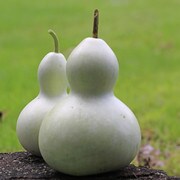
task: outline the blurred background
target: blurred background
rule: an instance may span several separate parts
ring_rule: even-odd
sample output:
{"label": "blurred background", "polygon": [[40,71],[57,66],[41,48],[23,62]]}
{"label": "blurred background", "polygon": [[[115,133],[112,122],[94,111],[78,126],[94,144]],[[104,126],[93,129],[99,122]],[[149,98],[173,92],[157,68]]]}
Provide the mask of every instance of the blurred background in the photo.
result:
{"label": "blurred background", "polygon": [[47,31],[51,28],[58,34],[60,43],[60,50],[67,58],[71,51],[75,47],[85,38],[91,36],[92,32],[93,10],[98,7],[100,14],[99,37],[105,40],[114,51],[119,61],[120,66],[119,77],[114,90],[115,95],[132,109],[138,119],[142,132],[142,146],[138,157],[132,162],[137,165],[143,164],[155,168],[163,169],[170,175],[180,175],[180,99],[179,101],[180,86],[180,0],[158,0],[154,1],[150,0],[114,0],[100,1],[60,0],[34,0],[28,1],[18,0],[14,1],[8,0],[5,1],[0,1],[0,89],[0,152],[11,152],[23,150],[17,139],[16,132],[16,122],[20,112],[32,99],[38,95],[39,89],[37,78],[37,69],[40,62],[45,55],[54,49],[53,41]]}

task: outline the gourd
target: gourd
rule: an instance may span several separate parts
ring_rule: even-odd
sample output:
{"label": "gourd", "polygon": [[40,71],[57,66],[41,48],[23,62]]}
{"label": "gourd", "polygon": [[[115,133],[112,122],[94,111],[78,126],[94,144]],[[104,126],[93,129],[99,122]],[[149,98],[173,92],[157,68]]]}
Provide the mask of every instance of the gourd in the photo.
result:
{"label": "gourd", "polygon": [[21,112],[18,118],[17,123],[16,129],[18,138],[21,144],[25,149],[33,154],[40,156],[41,155],[39,150],[38,139],[39,131],[41,123],[44,117],[52,108],[58,101],[62,99],[67,95],[66,91],[67,87],[66,68],[66,60],[64,56],[60,53],[58,53],[58,40],[56,34],[51,30],[47,31],[52,35],[55,45],[55,52],[51,52],[46,55],[42,60],[39,65],[38,70],[38,78],[40,86],[40,91],[37,97],[30,102]]}
{"label": "gourd", "polygon": [[86,38],[73,50],[68,59],[66,68],[67,76],[71,89],[69,96],[65,99],[57,104],[46,116],[41,125],[39,136],[39,145],[42,156],[49,166],[59,171],[67,174],[79,176],[97,174],[115,170],[128,165],[133,160],[137,153],[140,145],[141,137],[139,125],[135,116],[131,110],[113,94],[113,88],[118,76],[118,62],[116,57],[111,48],[106,43],[104,40],[97,38],[98,11],[96,9],[94,16],[94,29],[93,38]]}

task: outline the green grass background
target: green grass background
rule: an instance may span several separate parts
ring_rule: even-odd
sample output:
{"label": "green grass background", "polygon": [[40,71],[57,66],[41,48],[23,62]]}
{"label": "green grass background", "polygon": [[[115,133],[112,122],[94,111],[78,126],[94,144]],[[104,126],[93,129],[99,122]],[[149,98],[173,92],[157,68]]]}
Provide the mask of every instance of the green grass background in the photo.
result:
{"label": "green grass background", "polygon": [[113,50],[118,58],[120,66],[119,78],[114,90],[116,96],[129,106],[133,110],[137,117],[141,127],[143,139],[142,144],[147,144],[147,139],[151,139],[149,143],[162,152],[161,158],[166,164],[161,168],[167,171],[171,175],[180,175],[180,91],[180,0],[109,0],[105,1],[101,0],[82,1],[78,0],[38,0],[33,0],[29,1],[21,0],[8,0],[4,1],[0,1],[0,104],[0,110],[4,115],[0,123],[0,152],[9,152],[23,150],[17,139],[15,129],[18,116],[23,107],[39,93],[39,86],[37,80],[37,69],[40,62],[47,53],[53,50],[53,43],[52,38],[48,35],[47,31],[50,27],[59,35],[60,43],[60,51],[67,57],[75,46],[87,36],[91,36],[92,28],[92,16],[94,8],[99,8],[100,14],[99,37],[105,40]]}

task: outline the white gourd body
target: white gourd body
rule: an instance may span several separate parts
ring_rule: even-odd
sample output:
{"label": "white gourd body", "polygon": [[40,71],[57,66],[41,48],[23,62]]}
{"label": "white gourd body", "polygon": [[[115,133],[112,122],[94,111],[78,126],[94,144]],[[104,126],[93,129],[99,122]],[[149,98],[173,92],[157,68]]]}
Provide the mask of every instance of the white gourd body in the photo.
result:
{"label": "white gourd body", "polygon": [[67,174],[80,176],[81,175],[91,175],[111,171],[127,165],[132,161],[137,153],[141,140],[140,129],[136,118],[130,109],[113,95],[113,88],[118,76],[118,62],[116,57],[110,47],[101,39],[86,38],[75,48],[68,59],[66,68],[68,81],[71,87],[71,92],[69,96],[55,106],[48,114],[45,118],[40,129],[39,142],[40,150],[45,161],[52,167],[57,170]]}
{"label": "white gourd body", "polygon": [[62,99],[67,96],[66,91],[67,86],[66,71],[66,61],[63,55],[59,53],[51,52],[44,57],[39,66],[38,71],[38,78],[40,87],[40,91],[38,96],[34,99],[27,105],[25,107],[21,112],[18,118],[16,129],[17,135],[20,142],[23,147],[28,151],[36,155],[41,156],[38,143],[38,138],[40,126],[44,117],[60,99]]}

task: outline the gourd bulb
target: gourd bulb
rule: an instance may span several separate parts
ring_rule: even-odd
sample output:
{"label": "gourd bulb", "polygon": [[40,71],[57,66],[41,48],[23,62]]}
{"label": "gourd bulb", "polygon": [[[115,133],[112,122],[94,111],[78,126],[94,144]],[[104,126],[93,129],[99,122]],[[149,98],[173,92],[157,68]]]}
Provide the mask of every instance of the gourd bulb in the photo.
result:
{"label": "gourd bulb", "polygon": [[65,58],[62,54],[58,53],[50,52],[44,57],[39,66],[38,71],[38,78],[40,86],[41,95],[42,95],[51,96],[49,97],[57,96],[66,92],[67,87],[66,68],[66,62]]}
{"label": "gourd bulb", "polygon": [[93,38],[86,38],[73,50],[68,59],[67,64],[67,75],[71,88],[72,91],[77,93],[84,94],[92,95],[93,94],[95,95],[101,93],[101,94],[109,92],[113,90],[113,88],[118,76],[118,68],[119,70],[117,58],[111,49],[106,43],[106,42],[101,39]]}

